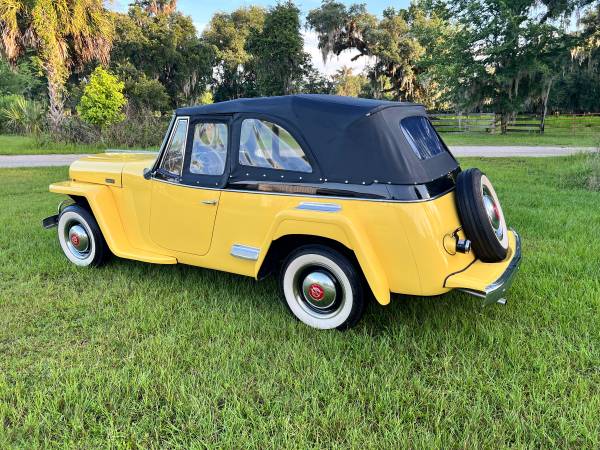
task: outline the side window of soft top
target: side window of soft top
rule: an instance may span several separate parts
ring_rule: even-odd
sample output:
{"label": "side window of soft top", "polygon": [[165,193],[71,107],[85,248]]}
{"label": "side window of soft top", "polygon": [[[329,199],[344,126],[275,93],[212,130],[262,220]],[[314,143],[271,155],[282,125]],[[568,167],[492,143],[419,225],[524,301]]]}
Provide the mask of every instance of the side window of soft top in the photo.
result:
{"label": "side window of soft top", "polygon": [[247,166],[280,170],[284,170],[308,173],[312,173],[312,168],[302,148],[289,132],[279,125],[264,120],[254,119],[244,119],[242,123],[239,150],[239,164]]}
{"label": "side window of soft top", "polygon": [[181,118],[176,121],[168,143],[162,158],[159,168],[171,174],[180,176],[182,172],[183,163],[187,137],[188,119],[186,118]]}

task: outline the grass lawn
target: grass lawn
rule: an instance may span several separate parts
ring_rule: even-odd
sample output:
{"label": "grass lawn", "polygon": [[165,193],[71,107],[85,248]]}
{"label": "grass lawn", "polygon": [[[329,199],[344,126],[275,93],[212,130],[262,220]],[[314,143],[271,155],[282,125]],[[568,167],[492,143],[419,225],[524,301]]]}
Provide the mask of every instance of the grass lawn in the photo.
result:
{"label": "grass lawn", "polygon": [[80,154],[104,152],[108,147],[104,145],[90,145],[61,143],[46,141],[40,143],[33,136],[3,135],[0,134],[0,155],[31,155],[54,154]]}
{"label": "grass lawn", "polygon": [[5,135],[0,135],[0,155],[14,155],[37,154],[72,154],[95,153],[104,151],[106,147],[98,146],[75,144],[69,144],[50,142],[39,143],[33,136]]}
{"label": "grass lawn", "polygon": [[592,132],[573,133],[570,129],[552,129],[548,128],[543,135],[531,133],[510,133],[503,135],[480,132],[458,133],[441,133],[444,140],[448,145],[480,146],[550,146],[573,147],[600,147],[600,131],[596,133]]}
{"label": "grass lawn", "polygon": [[581,187],[585,156],[565,158],[465,160],[465,165],[482,167],[495,183],[509,221],[522,234],[524,259],[506,307],[480,308],[478,300],[458,292],[435,298],[396,297],[388,307],[371,306],[358,328],[345,333],[315,331],[293,320],[280,304],[274,280],[257,283],[251,279],[184,266],[158,266],[116,259],[101,269],[77,270],[62,254],[54,231],[41,230],[40,219],[54,212],[60,197],[46,192],[48,183],[66,178],[67,169],[0,169],[0,425],[0,447],[117,447],[328,448],[332,447],[427,448],[600,448],[600,194]]}

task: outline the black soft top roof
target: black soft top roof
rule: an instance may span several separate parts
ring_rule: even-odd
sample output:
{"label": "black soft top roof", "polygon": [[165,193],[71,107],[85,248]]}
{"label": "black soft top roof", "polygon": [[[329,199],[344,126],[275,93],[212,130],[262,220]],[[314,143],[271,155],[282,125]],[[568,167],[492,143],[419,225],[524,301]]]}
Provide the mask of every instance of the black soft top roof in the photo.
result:
{"label": "black soft top roof", "polygon": [[[342,182],[370,184],[374,182],[401,184],[417,184],[429,182],[447,174],[459,166],[448,151],[426,160],[420,160],[409,145],[400,128],[399,122],[405,117],[417,115],[426,116],[424,106],[412,103],[395,102],[328,95],[300,94],[287,96],[240,99],[205,105],[177,109],[176,114],[180,116],[252,114],[263,115],[277,119],[295,135],[299,135],[307,144],[321,171],[321,177],[331,182]],[[242,175],[234,170],[232,178],[243,179]]]}

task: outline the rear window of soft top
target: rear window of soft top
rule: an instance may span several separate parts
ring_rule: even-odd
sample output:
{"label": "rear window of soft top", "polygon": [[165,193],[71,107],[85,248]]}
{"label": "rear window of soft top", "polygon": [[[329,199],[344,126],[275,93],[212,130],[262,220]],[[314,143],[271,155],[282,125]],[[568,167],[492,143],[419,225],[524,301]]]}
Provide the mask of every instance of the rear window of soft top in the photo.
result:
{"label": "rear window of soft top", "polygon": [[420,160],[425,160],[433,157],[446,151],[447,149],[428,119],[424,116],[412,116],[404,118],[400,122],[400,127],[411,147],[413,151]]}

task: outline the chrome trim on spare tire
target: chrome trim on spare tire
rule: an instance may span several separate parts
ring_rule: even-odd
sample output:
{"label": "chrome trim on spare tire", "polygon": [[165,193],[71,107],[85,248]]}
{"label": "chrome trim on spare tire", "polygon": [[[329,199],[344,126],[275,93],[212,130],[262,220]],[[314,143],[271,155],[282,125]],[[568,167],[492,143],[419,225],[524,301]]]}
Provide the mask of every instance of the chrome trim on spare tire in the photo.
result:
{"label": "chrome trim on spare tire", "polygon": [[248,260],[258,260],[260,252],[260,249],[244,245],[238,244],[234,244],[231,248],[230,254],[235,257]]}

